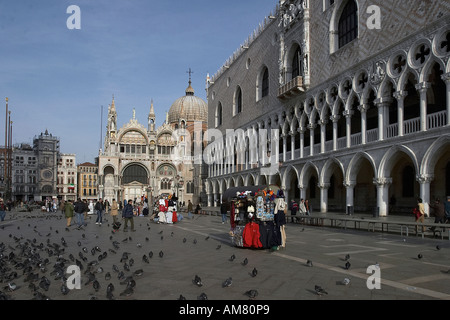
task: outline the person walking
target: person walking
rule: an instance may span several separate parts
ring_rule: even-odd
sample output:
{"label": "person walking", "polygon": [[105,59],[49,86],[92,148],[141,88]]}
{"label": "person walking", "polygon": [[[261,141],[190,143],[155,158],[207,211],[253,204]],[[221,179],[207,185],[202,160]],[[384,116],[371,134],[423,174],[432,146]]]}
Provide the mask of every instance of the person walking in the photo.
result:
{"label": "person walking", "polygon": [[104,213],[107,214],[109,213],[110,207],[109,201],[106,199],[105,198],[104,205]]}
{"label": "person walking", "polygon": [[134,211],[133,204],[133,200],[129,199],[127,204],[124,208],[122,212],[122,217],[125,219],[124,230],[122,231],[127,232],[128,230],[128,222],[132,223],[131,224],[131,231],[135,231],[134,226],[134,214],[133,209]]}
{"label": "person walking", "polygon": [[306,214],[306,210],[305,203],[304,199],[301,199],[299,207],[299,210],[300,214],[304,215]]}
{"label": "person walking", "polygon": [[309,200],[306,199],[304,203],[305,203],[305,205],[306,215],[310,216],[311,215],[311,211],[312,211],[309,204]]}
{"label": "person walking", "polygon": [[148,201],[146,198],[143,203],[143,207],[142,212],[143,216],[148,216],[149,212]]}
{"label": "person walking", "polygon": [[66,219],[67,220],[66,227],[70,227],[71,226],[71,222],[74,214],[74,207],[71,201],[72,200],[69,200],[65,201],[65,206],[64,210]]}
{"label": "person walking", "polygon": [[223,225],[226,221],[227,217],[227,205],[226,201],[222,201],[220,208],[221,213],[222,217],[222,223]]}
{"label": "person walking", "polygon": [[119,207],[117,201],[114,199],[112,199],[111,211],[111,215],[113,218],[113,223],[117,223],[117,218]]}
{"label": "person walking", "polygon": [[0,221],[4,221],[6,214],[6,205],[4,203],[2,198],[0,198]]}
{"label": "person walking", "polygon": [[201,209],[200,204],[201,203],[198,203],[195,209],[195,214],[200,214]]}
{"label": "person walking", "polygon": [[188,204],[187,208],[188,214],[188,218],[192,219],[193,217],[193,205],[191,201],[192,200],[188,200]]}
{"label": "person walking", "polygon": [[298,205],[294,199],[293,200],[292,198],[291,203],[289,208],[291,212],[291,223],[294,223],[295,221],[295,219],[294,219],[299,208]]}
{"label": "person walking", "polygon": [[444,205],[444,212],[445,216],[444,221],[445,219],[444,223],[446,223],[450,222],[450,196],[447,196],[447,200]]}
{"label": "person walking", "polygon": [[[445,221],[445,207],[443,203],[441,203],[439,198],[436,198],[434,204],[430,204],[429,207],[433,209],[435,218],[434,223],[444,223]],[[435,229],[435,227],[431,227],[430,230],[434,231]]]}
{"label": "person walking", "polygon": [[281,237],[281,247],[284,248],[286,247],[286,234],[285,230],[286,220],[285,216],[287,211],[287,205],[285,201],[284,197],[281,197],[276,199],[275,209],[274,211],[275,215],[274,216],[274,220],[276,225],[279,229]]}
{"label": "person walking", "polygon": [[97,214],[96,224],[99,225],[103,224],[102,223],[102,219],[103,215],[104,206],[102,198],[100,198],[97,202],[94,208],[96,210]]}
{"label": "person walking", "polygon": [[82,199],[78,198],[74,205],[74,210],[76,217],[77,229],[81,229],[84,224],[84,203],[80,200]]}
{"label": "person walking", "polygon": [[65,205],[65,201],[63,200],[61,200],[59,206],[59,208],[61,212],[61,214],[64,214]]}
{"label": "person walking", "polygon": [[83,202],[83,212],[85,224],[86,224],[87,216],[89,211],[89,207],[86,199],[84,199]]}
{"label": "person walking", "polygon": [[[424,205],[421,198],[418,198],[418,208],[420,215],[416,218],[416,222],[421,222],[423,224],[424,222],[425,214],[425,210]],[[422,232],[426,231],[425,230],[425,227],[423,226],[422,227]]]}

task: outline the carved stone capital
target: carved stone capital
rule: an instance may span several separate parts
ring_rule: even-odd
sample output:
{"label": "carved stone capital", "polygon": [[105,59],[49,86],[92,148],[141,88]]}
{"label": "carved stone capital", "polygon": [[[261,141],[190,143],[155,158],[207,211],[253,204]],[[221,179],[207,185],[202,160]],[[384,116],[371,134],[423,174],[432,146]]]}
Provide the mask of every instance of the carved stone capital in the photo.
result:
{"label": "carved stone capital", "polygon": [[450,84],[450,73],[446,73],[446,74],[441,75],[441,79],[448,84]]}
{"label": "carved stone capital", "polygon": [[320,189],[329,189],[331,185],[330,183],[319,183],[318,186]]}
{"label": "carved stone capital", "polygon": [[434,175],[432,174],[421,174],[416,176],[416,180],[421,184],[430,183],[434,180]]}
{"label": "carved stone capital", "polygon": [[423,83],[419,83],[415,85],[416,90],[420,93],[427,92],[427,91],[431,86],[432,85],[428,82],[421,82]]}
{"label": "carved stone capital", "polygon": [[369,108],[370,108],[369,104],[367,104],[363,103],[363,104],[358,106],[358,110],[362,113],[366,113]]}
{"label": "carved stone capital", "polygon": [[354,188],[356,185],[356,181],[350,180],[346,181],[344,181],[343,184],[344,187],[349,188]]}
{"label": "carved stone capital", "polygon": [[340,118],[340,116],[338,115],[332,115],[331,117],[330,115],[330,120],[335,123],[336,122],[338,122]]}
{"label": "carved stone capital", "polygon": [[393,95],[395,99],[399,100],[403,100],[408,94],[408,92],[406,91],[401,90],[401,91],[394,92]]}
{"label": "carved stone capital", "polygon": [[373,183],[378,186],[386,186],[392,184],[392,178],[390,177],[383,177],[381,178],[375,178],[373,179]]}
{"label": "carved stone capital", "polygon": [[354,113],[354,111],[352,110],[346,110],[343,112],[343,116],[347,118],[350,118]]}

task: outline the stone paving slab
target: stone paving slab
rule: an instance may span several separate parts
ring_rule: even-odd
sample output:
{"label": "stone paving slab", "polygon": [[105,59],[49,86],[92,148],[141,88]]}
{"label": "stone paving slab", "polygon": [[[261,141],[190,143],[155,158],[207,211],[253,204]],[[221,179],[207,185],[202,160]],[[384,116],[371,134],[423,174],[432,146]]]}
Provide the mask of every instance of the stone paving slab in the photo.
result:
{"label": "stone paving slab", "polygon": [[[78,230],[73,226],[66,230],[66,221],[60,213],[43,213],[35,211],[29,214],[8,212],[6,221],[0,223],[0,243],[4,243],[2,260],[1,291],[11,299],[28,300],[44,296],[54,300],[87,300],[92,299],[107,300],[106,289],[111,282],[114,286],[113,298],[117,300],[177,300],[181,295],[190,300],[196,300],[204,292],[209,300],[248,301],[247,290],[258,290],[258,295],[253,301],[326,300],[429,300],[450,298],[450,245],[448,240],[408,237],[392,234],[335,228],[306,226],[288,223],[286,227],[287,245],[285,249],[272,252],[268,250],[238,248],[231,245],[228,224],[221,224],[221,216],[197,215],[191,220],[186,218],[175,224],[157,224],[144,217],[135,217],[136,232],[112,232],[112,218],[107,214],[102,226],[95,225],[95,217],[91,216],[83,230]],[[52,274],[58,256],[47,254],[55,243],[65,249],[58,258],[65,259],[65,268],[76,263],[69,258],[71,253],[77,260],[83,247],[87,247],[88,253],[82,253],[87,259],[83,264],[81,290],[73,289],[66,295],[61,294],[60,288],[64,281]],[[27,253],[31,247],[42,259],[49,258],[45,273],[34,265],[32,271],[40,276],[34,284],[39,287],[39,280],[45,275],[51,283],[47,292],[41,288],[34,292],[30,289],[23,269],[17,269],[17,263],[27,261],[20,253],[23,248]],[[366,273],[368,267],[377,263],[380,267],[381,289],[368,289],[367,280],[371,274]],[[131,294],[126,295],[126,286],[113,269],[113,264],[127,276],[132,276],[136,283]],[[88,262],[97,262],[91,269],[101,288],[97,292],[85,272],[88,268]],[[316,295],[315,285],[319,285],[328,291],[327,295]],[[197,274],[202,280],[204,286],[198,287],[192,281]],[[345,254],[350,254],[351,267],[347,270],[345,266]],[[222,283],[231,276],[233,281],[232,286],[223,288]],[[148,264],[142,260],[143,255],[149,256],[151,251],[153,255]],[[13,291],[6,288],[11,281],[19,287]],[[350,285],[342,285],[343,278],[350,278]],[[124,252],[128,253],[129,260],[120,261]],[[135,270],[143,270],[141,277],[134,275]],[[119,249],[114,249],[112,241],[119,242]],[[258,272],[255,277],[250,276],[254,267]],[[104,278],[108,271],[112,276],[109,281]],[[12,251],[16,258],[9,260],[8,256]],[[99,261],[99,255],[105,252],[107,256]],[[307,260],[312,260],[313,267],[306,266]],[[101,251],[90,253],[97,245]],[[62,238],[67,242],[67,247],[62,247]],[[249,259],[247,265],[242,264],[245,258]],[[17,277],[10,276],[15,270]],[[131,266],[126,270],[125,262]],[[230,261],[232,254],[236,259]]]}

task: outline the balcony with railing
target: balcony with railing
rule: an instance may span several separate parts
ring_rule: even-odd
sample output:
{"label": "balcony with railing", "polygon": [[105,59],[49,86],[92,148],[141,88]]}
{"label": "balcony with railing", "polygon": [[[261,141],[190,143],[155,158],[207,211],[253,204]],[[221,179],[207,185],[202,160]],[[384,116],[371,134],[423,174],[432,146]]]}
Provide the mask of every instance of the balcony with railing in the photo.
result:
{"label": "balcony with railing", "polygon": [[279,86],[278,94],[278,98],[282,100],[290,99],[291,98],[297,96],[301,94],[305,91],[305,89],[303,85],[303,78],[302,76],[298,76],[293,79],[284,85],[280,87]]}

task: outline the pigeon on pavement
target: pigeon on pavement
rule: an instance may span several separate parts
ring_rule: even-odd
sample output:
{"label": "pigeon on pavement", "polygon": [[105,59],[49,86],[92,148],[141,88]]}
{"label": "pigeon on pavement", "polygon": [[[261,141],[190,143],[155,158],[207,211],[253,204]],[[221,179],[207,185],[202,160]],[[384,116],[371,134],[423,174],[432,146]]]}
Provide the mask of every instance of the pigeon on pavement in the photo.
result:
{"label": "pigeon on pavement", "polygon": [[227,278],[222,284],[223,289],[224,288],[226,287],[230,287],[232,284],[232,278],[231,277]]}
{"label": "pigeon on pavement", "polygon": [[199,287],[201,287],[203,284],[201,278],[197,275],[194,276],[196,277],[192,280],[194,284],[198,286]]}
{"label": "pigeon on pavement", "polygon": [[317,295],[329,294],[321,287],[322,286],[317,285],[315,285],[315,291]]}
{"label": "pigeon on pavement", "polygon": [[255,299],[258,294],[259,294],[257,290],[253,289],[246,291],[244,294],[248,296],[251,299]]}

